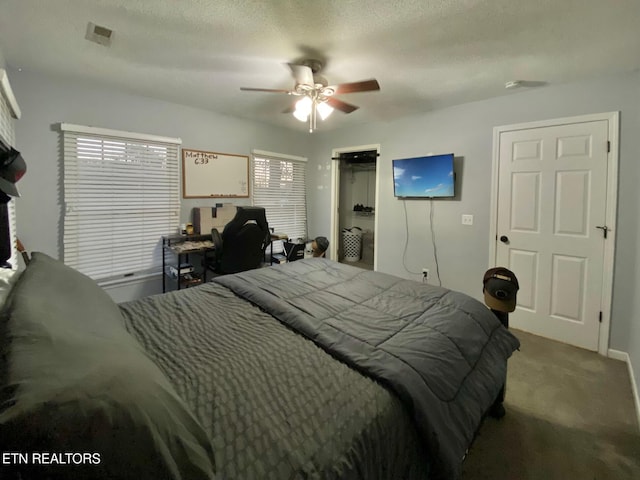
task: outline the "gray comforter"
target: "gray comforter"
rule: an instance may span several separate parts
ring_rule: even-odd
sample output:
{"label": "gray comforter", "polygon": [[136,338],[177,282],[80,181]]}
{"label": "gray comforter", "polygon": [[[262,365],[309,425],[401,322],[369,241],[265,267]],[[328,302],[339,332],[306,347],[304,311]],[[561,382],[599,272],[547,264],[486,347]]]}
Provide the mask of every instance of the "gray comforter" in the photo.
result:
{"label": "gray comforter", "polygon": [[464,294],[379,273],[366,271],[323,259],[313,259],[217,278],[215,281],[258,306],[279,320],[310,339],[340,360],[391,387],[403,401],[416,423],[432,468],[430,478],[454,479],[459,477],[464,457],[484,414],[492,404],[504,383],[507,359],[520,343],[483,304]]}
{"label": "gray comforter", "polygon": [[[171,382],[176,391],[199,420],[213,446],[217,480],[423,480],[427,477],[428,461],[411,418],[398,396],[375,381],[333,358],[312,342],[283,325],[276,319],[219,284],[208,284],[162,295],[151,296],[120,305],[127,328]],[[241,274],[248,278],[258,271]]]}

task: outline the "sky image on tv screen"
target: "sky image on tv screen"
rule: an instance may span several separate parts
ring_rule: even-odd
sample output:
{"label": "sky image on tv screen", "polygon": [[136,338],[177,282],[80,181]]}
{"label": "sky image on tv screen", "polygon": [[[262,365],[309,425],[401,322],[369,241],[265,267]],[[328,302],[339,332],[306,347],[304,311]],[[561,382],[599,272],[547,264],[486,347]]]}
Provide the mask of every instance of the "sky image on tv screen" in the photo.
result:
{"label": "sky image on tv screen", "polygon": [[453,154],[439,155],[393,160],[394,188],[395,197],[454,197],[454,191]]}

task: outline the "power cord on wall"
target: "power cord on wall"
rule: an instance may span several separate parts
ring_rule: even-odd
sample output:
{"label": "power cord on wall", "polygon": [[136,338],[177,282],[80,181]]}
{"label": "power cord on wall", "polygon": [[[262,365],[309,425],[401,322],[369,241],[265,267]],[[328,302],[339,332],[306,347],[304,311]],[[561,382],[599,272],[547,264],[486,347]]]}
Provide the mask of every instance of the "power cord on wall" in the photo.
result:
{"label": "power cord on wall", "polygon": [[[404,209],[405,219],[405,242],[402,260],[403,260],[403,265],[406,271],[412,274],[418,275],[423,272],[415,272],[409,269],[406,264],[406,255],[408,247],[409,234],[408,225],[408,219],[406,205],[406,200],[403,199],[402,201]],[[423,282],[425,279],[423,275]]]}
{"label": "power cord on wall", "polygon": [[434,258],[436,266],[436,272],[438,280],[439,286],[442,286],[439,269],[439,265],[438,261],[436,244],[435,239],[435,234],[433,222],[433,214],[434,210],[433,205],[433,197],[430,200],[430,225],[432,240]]}
{"label": "power cord on wall", "polygon": [[[411,270],[407,267],[406,260],[406,255],[408,248],[409,233],[408,226],[408,218],[406,206],[406,200],[403,199],[403,203],[405,218],[405,242],[402,260],[404,268],[408,273],[417,275],[422,274],[422,279],[423,283],[426,283],[428,279],[428,274],[426,270],[422,270],[421,272]],[[439,263],[437,255],[437,249],[435,239],[435,234],[433,218],[433,214],[434,210],[433,205],[433,200],[431,197],[430,202],[430,208],[429,217],[433,252],[436,268],[436,273],[439,286],[442,286],[439,269]]]}

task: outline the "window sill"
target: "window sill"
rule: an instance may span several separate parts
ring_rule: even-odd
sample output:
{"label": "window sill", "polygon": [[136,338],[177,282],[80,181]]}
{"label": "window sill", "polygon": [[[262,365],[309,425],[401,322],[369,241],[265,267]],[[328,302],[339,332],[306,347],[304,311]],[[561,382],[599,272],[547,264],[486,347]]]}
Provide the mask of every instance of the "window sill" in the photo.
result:
{"label": "window sill", "polygon": [[105,288],[116,287],[130,285],[144,282],[157,277],[159,279],[161,278],[161,274],[160,270],[155,272],[150,272],[130,275],[130,276],[115,278],[98,281],[97,282],[100,287]]}

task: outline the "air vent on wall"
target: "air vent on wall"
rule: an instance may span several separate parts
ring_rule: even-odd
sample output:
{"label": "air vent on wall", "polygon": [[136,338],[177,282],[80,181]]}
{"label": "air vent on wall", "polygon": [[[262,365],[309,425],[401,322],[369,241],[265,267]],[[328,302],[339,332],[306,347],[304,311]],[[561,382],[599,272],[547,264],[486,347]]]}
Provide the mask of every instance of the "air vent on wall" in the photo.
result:
{"label": "air vent on wall", "polygon": [[86,39],[93,42],[107,47],[111,45],[113,33],[111,29],[89,22],[87,28],[87,32],[85,36]]}

